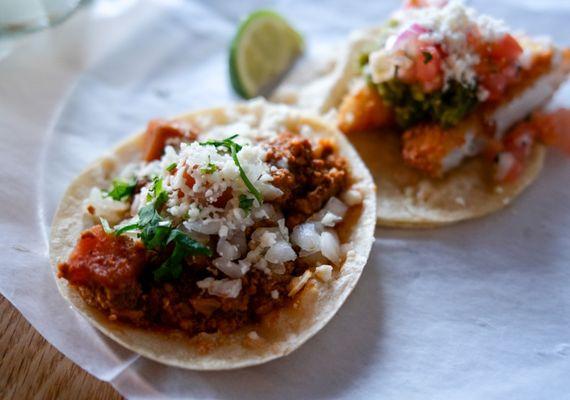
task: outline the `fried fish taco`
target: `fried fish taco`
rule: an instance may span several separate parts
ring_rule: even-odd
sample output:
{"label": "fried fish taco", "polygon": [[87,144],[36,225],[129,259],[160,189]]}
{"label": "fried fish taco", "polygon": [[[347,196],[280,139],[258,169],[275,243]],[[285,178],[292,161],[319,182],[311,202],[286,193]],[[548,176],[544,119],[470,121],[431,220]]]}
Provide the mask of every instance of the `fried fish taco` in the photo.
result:
{"label": "fried fish taco", "polygon": [[50,258],[61,294],[99,330],[124,346],[158,362],[190,369],[207,370],[230,369],[263,363],[292,352],[322,328],[338,310],[356,284],[369,255],[373,239],[376,210],[375,188],[370,174],[352,146],[342,135],[318,118],[280,106],[255,101],[247,104],[195,112],[169,120],[150,121],[146,131],[129,139],[78,176],[65,193],[53,221],[50,244]]}
{"label": "fried fish taco", "polygon": [[479,14],[457,1],[410,1],[383,26],[353,34],[345,50],[329,73],[303,88],[293,102],[325,113],[333,108],[338,110],[337,124],[355,146],[375,176],[378,189],[378,218],[380,224],[396,226],[434,226],[484,215],[504,207],[538,176],[545,154],[545,144],[569,149],[568,122],[570,115],[566,109],[546,114],[540,110],[565,80],[570,69],[570,52],[555,46],[546,40],[511,34],[502,22]]}

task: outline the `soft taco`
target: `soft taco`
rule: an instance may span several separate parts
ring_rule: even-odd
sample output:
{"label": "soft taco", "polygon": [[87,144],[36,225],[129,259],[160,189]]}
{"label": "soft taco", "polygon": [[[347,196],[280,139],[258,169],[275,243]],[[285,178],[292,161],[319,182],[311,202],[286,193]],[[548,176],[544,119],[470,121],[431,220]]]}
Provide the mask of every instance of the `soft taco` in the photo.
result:
{"label": "soft taco", "polygon": [[434,226],[484,215],[504,207],[537,177],[542,166],[545,152],[544,145],[555,145],[569,150],[568,125],[570,114],[566,109],[548,113],[540,110],[565,80],[570,69],[570,51],[555,46],[547,40],[511,34],[503,22],[478,14],[458,1],[410,1],[383,26],[354,33],[332,69],[322,77],[283,98],[304,107],[312,107],[322,113],[337,109],[336,121],[341,131],[347,134],[375,176],[378,189],[378,219],[380,224],[396,226]]}
{"label": "soft taco", "polygon": [[94,163],[76,178],[65,193],[54,218],[50,242],[50,258],[61,294],[101,332],[128,348],[158,362],[190,369],[207,370],[231,369],[262,363],[290,353],[316,333],[332,318],[357,283],[372,247],[376,209],[375,188],[370,174],[351,144],[333,127],[314,116],[258,101],[235,106],[194,112],[169,120],[150,121],[147,130],[125,141],[109,155]]}

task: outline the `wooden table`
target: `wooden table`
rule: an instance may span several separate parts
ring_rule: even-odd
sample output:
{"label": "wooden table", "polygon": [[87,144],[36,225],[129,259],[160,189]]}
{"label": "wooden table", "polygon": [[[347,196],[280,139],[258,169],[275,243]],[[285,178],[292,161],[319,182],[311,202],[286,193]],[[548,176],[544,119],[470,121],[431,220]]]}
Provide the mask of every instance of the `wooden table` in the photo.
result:
{"label": "wooden table", "polygon": [[32,398],[49,399],[121,399],[120,395],[107,383],[98,380],[73,363],[45,340],[20,314],[4,297],[0,296],[0,399],[28,399]]}

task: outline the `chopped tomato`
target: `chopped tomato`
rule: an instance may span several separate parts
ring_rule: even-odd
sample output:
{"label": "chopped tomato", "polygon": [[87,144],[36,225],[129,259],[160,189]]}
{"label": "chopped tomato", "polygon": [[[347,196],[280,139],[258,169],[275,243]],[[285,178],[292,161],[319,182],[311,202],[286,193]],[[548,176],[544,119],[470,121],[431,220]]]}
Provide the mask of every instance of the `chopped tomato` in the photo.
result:
{"label": "chopped tomato", "polygon": [[490,56],[495,60],[501,65],[507,65],[512,63],[517,60],[522,53],[523,49],[518,42],[513,36],[509,34],[505,34],[503,38],[494,43],[490,47]]}
{"label": "chopped tomato", "polygon": [[224,208],[226,205],[228,201],[232,199],[233,193],[231,188],[227,188],[216,200],[212,205],[219,208]]}
{"label": "chopped tomato", "polygon": [[188,170],[184,170],[183,173],[183,178],[185,182],[186,186],[187,186],[190,188],[191,188],[195,185],[196,181],[195,180],[187,171]]}
{"label": "chopped tomato", "polygon": [[511,129],[504,137],[502,143],[502,150],[495,156],[495,180],[501,182],[512,182],[517,180],[522,172],[527,158],[531,153],[537,132],[534,122],[522,122]]}
{"label": "chopped tomato", "polygon": [[509,86],[517,80],[519,76],[519,70],[517,61],[523,50],[515,38],[508,34],[494,43],[487,43],[483,42],[478,32],[470,32],[468,38],[470,44],[480,56],[481,61],[476,67],[478,78],[481,85],[488,93],[487,101],[497,101],[501,99]]}
{"label": "chopped tomato", "polygon": [[492,160],[496,158],[497,154],[498,154],[503,150],[504,146],[502,142],[502,141],[492,138],[487,138],[485,142],[485,146],[483,150],[482,155],[485,159],[490,160]]}
{"label": "chopped tomato", "polygon": [[149,122],[144,138],[143,160],[150,161],[160,158],[169,139],[189,137],[193,136],[191,128],[186,123],[175,121],[153,120]]}
{"label": "chopped tomato", "polygon": [[482,54],[485,50],[485,45],[483,42],[480,32],[476,29],[472,30],[467,31],[467,39],[469,46],[473,48],[477,53]]}
{"label": "chopped tomato", "polygon": [[441,66],[442,62],[442,55],[437,47],[429,45],[427,46],[421,46],[419,57],[415,63],[415,78],[420,83],[426,92],[431,92],[440,89],[443,84],[443,75]]}
{"label": "chopped tomato", "polygon": [[485,89],[488,93],[487,101],[495,101],[500,100],[502,96],[507,88],[509,81],[507,77],[500,73],[492,73],[480,77],[481,84]]}
{"label": "chopped tomato", "polygon": [[73,285],[79,286],[97,284],[109,288],[120,288],[136,282],[146,260],[146,253],[143,245],[125,236],[117,236],[106,233],[100,224],[82,232],[76,245],[67,262],[59,265],[59,276],[65,278]]}
{"label": "chopped tomato", "polygon": [[559,148],[567,154],[570,155],[570,109],[559,109],[550,113],[538,113],[533,116],[532,120],[537,128],[538,139],[548,145]]}
{"label": "chopped tomato", "polygon": [[518,159],[523,160],[530,155],[536,134],[536,130],[534,124],[531,122],[523,122],[514,127],[504,139],[504,149],[510,152]]}
{"label": "chopped tomato", "polygon": [[503,140],[503,150],[497,155],[496,160],[497,164],[496,168],[495,179],[499,181],[514,181],[519,177],[523,170],[525,162],[530,154],[535,140],[538,140],[545,144],[557,147],[570,155],[570,110],[566,109],[560,109],[554,112],[534,114],[530,120],[518,124],[509,131]]}

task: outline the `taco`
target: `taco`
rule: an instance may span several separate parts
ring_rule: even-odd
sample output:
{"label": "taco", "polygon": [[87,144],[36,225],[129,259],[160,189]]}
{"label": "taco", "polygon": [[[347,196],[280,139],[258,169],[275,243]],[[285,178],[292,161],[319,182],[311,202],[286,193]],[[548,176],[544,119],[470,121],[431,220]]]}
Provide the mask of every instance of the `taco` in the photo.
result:
{"label": "taco", "polygon": [[76,178],[65,193],[53,221],[50,243],[50,259],[61,294],[100,331],[129,349],[159,362],[188,369],[207,370],[230,369],[263,363],[292,352],[322,328],[338,310],[356,284],[372,247],[376,210],[375,189],[370,173],[346,138],[317,117],[255,100],[238,106],[193,112],[170,120],[151,120],[146,131],[125,141],[109,155],[94,163]]}
{"label": "taco", "polygon": [[410,1],[383,26],[354,33],[334,67],[324,76],[305,86],[290,101],[305,107],[312,107],[322,113],[337,109],[336,121],[341,131],[347,134],[375,176],[378,189],[378,219],[380,224],[395,226],[435,226],[485,215],[504,207],[537,177],[542,167],[546,144],[569,149],[568,128],[569,112],[565,109],[549,114],[540,110],[565,80],[570,69],[570,52],[555,46],[546,40],[511,34],[502,22],[477,13],[460,2],[453,1]]}

